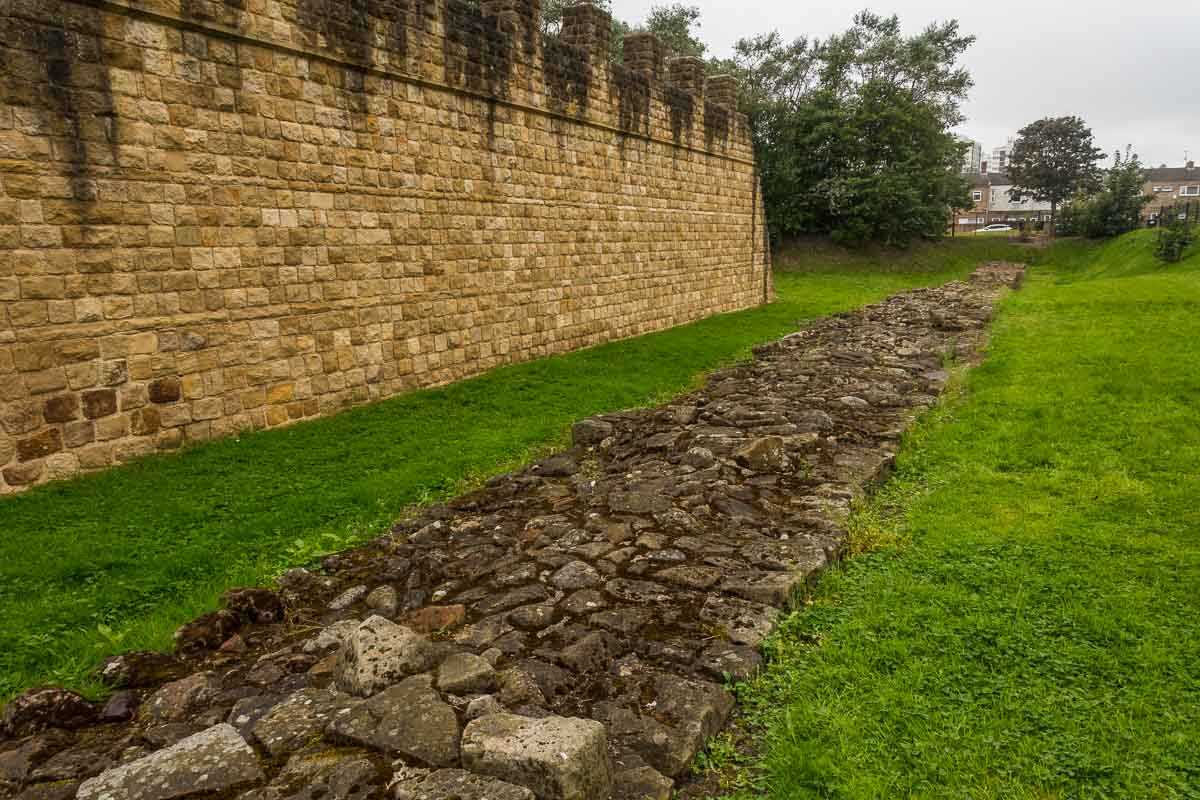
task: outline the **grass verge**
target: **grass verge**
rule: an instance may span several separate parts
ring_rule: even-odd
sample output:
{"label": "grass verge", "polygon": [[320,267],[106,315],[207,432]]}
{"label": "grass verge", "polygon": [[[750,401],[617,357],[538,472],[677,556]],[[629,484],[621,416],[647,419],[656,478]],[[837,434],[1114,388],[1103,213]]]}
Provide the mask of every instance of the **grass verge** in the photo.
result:
{"label": "grass verge", "polygon": [[789,617],[771,644],[771,666],[759,680],[739,689],[752,725],[762,734],[762,758],[753,770],[734,775],[735,796],[785,798],[1200,798],[1200,522],[1200,372],[1194,352],[1200,329],[1200,253],[1169,269],[1154,262],[1147,233],[1139,233],[1101,245],[1066,241],[1040,254],[1024,290],[1009,297],[994,328],[987,361],[967,376],[962,397],[934,410],[906,439],[894,478],[857,518],[869,535],[860,554],[823,578],[808,608]]}
{"label": "grass verge", "polygon": [[805,256],[802,270],[782,271],[775,277],[779,300],[770,306],[716,317],[675,329],[506,368],[444,388],[418,392],[309,423],[196,446],[176,456],[153,457],[105,473],[42,487],[0,503],[0,604],[6,611],[0,638],[0,701],[34,684],[52,682],[98,693],[88,673],[103,656],[123,650],[168,648],[175,626],[213,607],[220,593],[229,586],[264,583],[285,566],[302,563],[380,532],[410,506],[454,494],[475,481],[524,462],[533,451],[561,442],[571,421],[596,413],[653,403],[692,387],[700,374],[747,355],[752,345],[783,335],[809,319],[855,307],[914,286],[938,284],[966,274],[977,261],[1012,254],[1002,243],[967,242],[857,259],[832,248]]}

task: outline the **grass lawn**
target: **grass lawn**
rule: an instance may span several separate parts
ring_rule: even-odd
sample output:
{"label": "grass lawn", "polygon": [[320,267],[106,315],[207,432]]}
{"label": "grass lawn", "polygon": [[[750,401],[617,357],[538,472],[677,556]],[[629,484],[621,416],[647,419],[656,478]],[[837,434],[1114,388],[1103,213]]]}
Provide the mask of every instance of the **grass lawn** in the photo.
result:
{"label": "grass lawn", "polygon": [[1140,233],[1102,245],[1064,242],[1040,254],[1025,288],[1006,299],[985,364],[966,376],[957,398],[936,410],[906,439],[896,476],[856,518],[855,536],[875,547],[822,578],[807,609],[791,616],[773,643],[773,663],[764,677],[740,690],[764,741],[746,796],[781,798],[1200,798],[1200,340],[1200,252],[1169,268],[1151,258],[1152,234]]}
{"label": "grass lawn", "polygon": [[868,303],[911,286],[937,284],[966,274],[980,260],[1013,256],[1005,242],[961,240],[902,252],[845,253],[829,247],[810,247],[799,257],[785,258],[776,279],[779,301],[770,306],[722,316],[672,330],[499,370],[445,388],[418,392],[322,420],[197,446],[177,456],[153,457],[113,471],[48,486],[0,502],[0,608],[0,701],[32,685],[50,681],[97,693],[88,673],[106,654],[128,649],[167,648],[177,625],[213,607],[220,593],[229,586],[263,583],[281,570],[378,533],[409,506],[435,499],[521,462],[536,450],[562,441],[570,422],[595,413],[651,403],[692,387],[699,374],[748,354],[749,346],[793,331],[801,321]]}

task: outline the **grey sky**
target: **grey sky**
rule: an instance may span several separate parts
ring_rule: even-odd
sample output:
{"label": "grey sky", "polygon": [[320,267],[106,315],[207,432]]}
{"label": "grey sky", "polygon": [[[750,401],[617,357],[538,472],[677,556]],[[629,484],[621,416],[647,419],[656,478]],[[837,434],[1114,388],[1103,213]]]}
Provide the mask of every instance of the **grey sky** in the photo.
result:
{"label": "grey sky", "polygon": [[[854,13],[865,6],[880,14],[898,13],[907,31],[916,31],[932,20],[958,18],[964,31],[978,38],[964,60],[975,80],[961,133],[981,142],[986,153],[1027,123],[1045,116],[1080,115],[1092,126],[1098,145],[1108,151],[1131,144],[1147,165],[1182,165],[1185,150],[1200,161],[1200,0],[1090,0],[1009,0],[1005,2],[929,2],[925,0],[880,0],[848,4],[817,0],[770,2],[766,0],[682,0],[702,8],[701,36],[714,55],[728,55],[736,39],[777,28],[788,39],[803,35],[823,37],[848,27]],[[665,0],[613,0],[613,14],[631,23],[641,21],[650,5]]]}

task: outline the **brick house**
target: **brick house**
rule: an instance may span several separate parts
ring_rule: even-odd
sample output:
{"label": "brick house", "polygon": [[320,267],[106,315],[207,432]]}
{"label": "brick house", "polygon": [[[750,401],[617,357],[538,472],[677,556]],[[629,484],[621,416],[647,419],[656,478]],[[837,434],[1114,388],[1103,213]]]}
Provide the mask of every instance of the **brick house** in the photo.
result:
{"label": "brick house", "polygon": [[1184,205],[1190,202],[1200,205],[1200,170],[1196,169],[1194,161],[1188,161],[1184,167],[1168,167],[1164,166],[1145,170],[1144,192],[1152,198],[1143,213],[1147,219],[1156,219],[1163,207]]}

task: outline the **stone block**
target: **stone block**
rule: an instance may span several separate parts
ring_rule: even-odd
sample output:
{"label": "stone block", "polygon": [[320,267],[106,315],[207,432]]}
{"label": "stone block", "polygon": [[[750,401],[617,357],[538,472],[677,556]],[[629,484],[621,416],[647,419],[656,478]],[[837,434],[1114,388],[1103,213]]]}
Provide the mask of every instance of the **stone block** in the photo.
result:
{"label": "stone block", "polygon": [[81,394],[82,406],[84,416],[89,419],[96,419],[109,416],[117,412],[117,395],[114,389],[107,388],[86,391]]}
{"label": "stone block", "polygon": [[593,720],[558,717],[531,718],[504,713],[484,716],[469,722],[462,736],[463,766],[468,770],[528,788],[541,800],[588,800],[610,796],[613,784],[604,725]]}
{"label": "stone block", "polygon": [[61,431],[57,428],[49,428],[37,434],[17,441],[17,453],[19,461],[32,461],[60,451],[62,447],[62,438]]}

